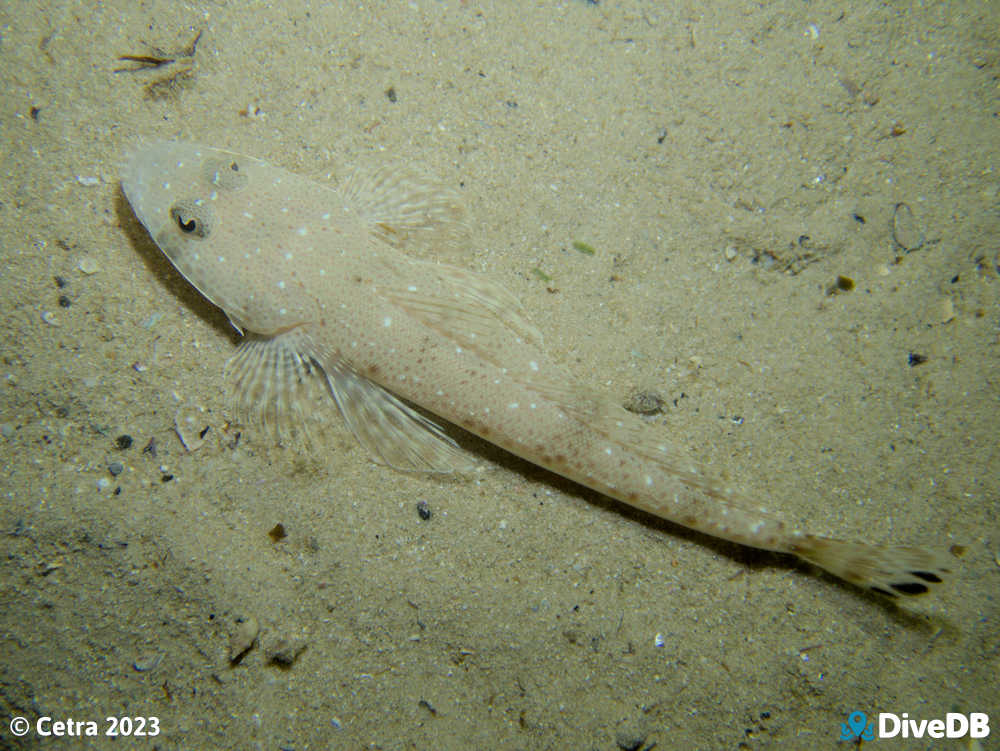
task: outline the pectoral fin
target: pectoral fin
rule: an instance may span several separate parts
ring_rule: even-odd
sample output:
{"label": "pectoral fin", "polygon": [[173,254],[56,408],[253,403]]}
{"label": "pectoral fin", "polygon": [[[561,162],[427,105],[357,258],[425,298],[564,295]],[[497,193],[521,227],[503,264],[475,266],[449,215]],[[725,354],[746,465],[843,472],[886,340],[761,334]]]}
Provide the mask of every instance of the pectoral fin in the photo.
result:
{"label": "pectoral fin", "polygon": [[281,439],[301,434],[308,439],[316,426],[325,423],[331,401],[336,404],[352,433],[377,461],[403,471],[446,472],[470,470],[476,463],[439,426],[378,385],[357,372],[349,363],[337,357],[322,359],[317,353],[308,334],[296,329],[273,337],[247,336],[227,367],[227,375],[234,383],[238,414],[272,431]]}

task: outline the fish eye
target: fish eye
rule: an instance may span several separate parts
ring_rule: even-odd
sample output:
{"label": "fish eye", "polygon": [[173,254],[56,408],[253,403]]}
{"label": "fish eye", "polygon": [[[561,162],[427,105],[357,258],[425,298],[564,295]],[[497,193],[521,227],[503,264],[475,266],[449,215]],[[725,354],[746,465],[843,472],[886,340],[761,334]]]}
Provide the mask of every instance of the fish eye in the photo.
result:
{"label": "fish eye", "polygon": [[182,234],[195,238],[203,239],[209,236],[213,225],[211,210],[199,201],[182,201],[175,204],[170,211],[171,217]]}

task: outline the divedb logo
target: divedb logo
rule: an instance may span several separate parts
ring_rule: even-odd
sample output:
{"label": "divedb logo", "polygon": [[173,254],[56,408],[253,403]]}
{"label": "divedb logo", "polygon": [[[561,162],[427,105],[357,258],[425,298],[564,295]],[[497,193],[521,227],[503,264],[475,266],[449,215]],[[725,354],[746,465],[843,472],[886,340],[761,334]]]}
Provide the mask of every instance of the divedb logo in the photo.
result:
{"label": "divedb logo", "polygon": [[[967,714],[949,712],[944,719],[911,719],[906,712],[900,714],[890,713],[879,713],[877,725],[877,738],[960,738],[967,737],[976,739],[988,737],[990,733],[988,714],[975,712]],[[869,722],[864,712],[854,711],[849,714],[846,723],[841,723],[840,741],[859,739],[870,741],[876,737],[876,722]]]}
{"label": "divedb logo", "polygon": [[987,713],[974,713],[966,714],[949,712],[944,719],[919,720],[909,719],[909,714],[904,712],[900,716],[893,713],[879,713],[878,736],[882,738],[962,738],[967,736],[971,738],[986,738],[989,734],[989,719]]}

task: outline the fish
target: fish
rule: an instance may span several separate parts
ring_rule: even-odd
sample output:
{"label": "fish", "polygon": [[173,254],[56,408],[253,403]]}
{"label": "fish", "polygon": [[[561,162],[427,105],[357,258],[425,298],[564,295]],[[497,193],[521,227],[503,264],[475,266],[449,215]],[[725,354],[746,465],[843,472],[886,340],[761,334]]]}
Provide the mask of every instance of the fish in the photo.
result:
{"label": "fish", "polygon": [[246,421],[282,436],[309,436],[326,414],[339,412],[350,431],[376,461],[406,472],[464,473],[478,464],[441,423],[457,426],[525,460],[656,517],[736,544],[794,556],[851,584],[895,598],[922,595],[936,589],[952,572],[952,555],[934,548],[857,542],[813,534],[744,497],[734,485],[713,477],[657,427],[580,381],[546,351],[542,336],[515,295],[483,275],[413,251],[468,242],[465,210],[457,192],[403,163],[360,171],[340,184],[308,178],[246,155],[190,143],[161,141],[138,147],[121,166],[121,187],[134,213],[169,262],[207,299],[222,310],[243,338],[225,369],[237,411]]}

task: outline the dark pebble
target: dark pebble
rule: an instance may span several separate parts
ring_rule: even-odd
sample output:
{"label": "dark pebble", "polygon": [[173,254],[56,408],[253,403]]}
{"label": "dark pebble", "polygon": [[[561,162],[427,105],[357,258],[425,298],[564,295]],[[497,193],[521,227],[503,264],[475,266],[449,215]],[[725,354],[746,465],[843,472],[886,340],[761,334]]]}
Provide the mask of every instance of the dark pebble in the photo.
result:
{"label": "dark pebble", "polygon": [[430,519],[432,515],[431,510],[427,501],[422,500],[417,503],[417,511],[420,519],[425,521]]}
{"label": "dark pebble", "polygon": [[119,450],[125,450],[131,447],[133,442],[133,438],[127,434],[122,434],[116,438],[115,444]]}
{"label": "dark pebble", "polygon": [[115,461],[108,464],[108,469],[112,476],[117,476],[121,474],[124,470],[124,466],[121,462]]}

